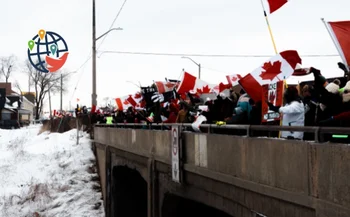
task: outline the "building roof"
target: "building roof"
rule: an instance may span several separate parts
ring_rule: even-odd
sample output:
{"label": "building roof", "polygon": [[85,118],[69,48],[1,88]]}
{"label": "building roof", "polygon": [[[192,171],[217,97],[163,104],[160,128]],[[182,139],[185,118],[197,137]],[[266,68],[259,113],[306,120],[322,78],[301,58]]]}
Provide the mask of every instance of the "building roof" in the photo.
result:
{"label": "building roof", "polygon": [[35,92],[22,92],[22,95],[26,97],[26,99],[30,101],[31,103],[35,105],[35,94],[36,96]]}
{"label": "building roof", "polygon": [[16,96],[20,95],[16,92],[12,90],[12,84],[10,83],[0,82],[0,88],[4,88],[6,90],[6,94],[7,96],[10,95],[18,95]]}
{"label": "building roof", "polygon": [[23,101],[25,101],[34,107],[35,106],[34,103],[33,103],[29,100],[28,100],[26,96],[23,96]]}

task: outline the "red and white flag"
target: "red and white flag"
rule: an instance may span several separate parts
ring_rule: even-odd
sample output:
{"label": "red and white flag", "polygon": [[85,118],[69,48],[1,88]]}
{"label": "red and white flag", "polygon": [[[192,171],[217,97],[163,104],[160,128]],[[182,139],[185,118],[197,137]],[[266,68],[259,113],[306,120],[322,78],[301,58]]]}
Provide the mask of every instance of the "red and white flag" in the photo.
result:
{"label": "red and white flag", "polygon": [[243,77],[239,74],[233,74],[231,75],[227,75],[226,78],[228,82],[232,87],[240,84],[239,83],[238,81]]}
{"label": "red and white flag", "polygon": [[177,87],[178,83],[172,82],[166,82],[160,81],[156,81],[155,84],[157,88],[157,91],[160,93],[164,93],[170,91],[171,91],[175,88]]}
{"label": "red and white flag", "polygon": [[268,0],[269,7],[270,11],[270,15],[271,14],[279,9],[285,4],[289,1],[287,0]]}
{"label": "red and white flag", "polygon": [[132,106],[135,108],[138,107],[140,107],[140,103],[142,100],[143,99],[141,93],[137,92],[137,93],[133,95],[129,95],[126,99],[130,104]]}
{"label": "red and white flag", "polygon": [[239,82],[242,87],[247,93],[251,98],[257,102],[261,100],[262,85],[269,84],[275,83],[282,80],[285,80],[291,76],[294,72],[297,64],[301,64],[301,59],[297,51],[292,50],[288,50],[282,52],[271,58],[256,69],[252,72],[240,79]]}
{"label": "red and white flag", "polygon": [[128,101],[127,98],[128,100],[129,96],[130,95],[118,98],[115,99],[116,103],[116,109],[122,111],[127,109],[132,106]]}
{"label": "red and white flag", "polygon": [[326,22],[326,26],[327,26],[330,32],[330,34],[341,57],[343,62],[347,67],[349,70],[350,62],[350,21],[340,21],[336,22]]}
{"label": "red and white flag", "polygon": [[204,81],[199,79],[196,77],[186,72],[184,72],[184,75],[182,80],[177,89],[177,93],[182,94],[189,92],[201,94],[205,94],[213,92],[212,89],[215,85],[211,85]]}

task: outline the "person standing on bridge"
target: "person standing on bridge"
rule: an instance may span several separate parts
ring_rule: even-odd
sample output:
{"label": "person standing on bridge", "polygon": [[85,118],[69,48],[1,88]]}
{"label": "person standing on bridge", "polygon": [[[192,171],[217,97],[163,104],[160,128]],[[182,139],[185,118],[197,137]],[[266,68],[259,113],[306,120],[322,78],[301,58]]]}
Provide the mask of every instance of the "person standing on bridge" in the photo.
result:
{"label": "person standing on bridge", "polygon": [[[284,94],[284,99],[285,105],[281,107],[274,106],[272,103],[268,102],[269,108],[271,110],[277,112],[282,113],[283,117],[282,126],[304,126],[305,122],[305,108],[303,103],[300,97],[299,96],[298,90],[294,87],[288,87]],[[282,131],[281,133],[281,137],[287,139],[293,139],[302,140],[305,133],[301,132],[289,131]]]}
{"label": "person standing on bridge", "polygon": [[106,124],[113,124],[113,118],[111,114],[108,114],[107,118],[106,116]]}

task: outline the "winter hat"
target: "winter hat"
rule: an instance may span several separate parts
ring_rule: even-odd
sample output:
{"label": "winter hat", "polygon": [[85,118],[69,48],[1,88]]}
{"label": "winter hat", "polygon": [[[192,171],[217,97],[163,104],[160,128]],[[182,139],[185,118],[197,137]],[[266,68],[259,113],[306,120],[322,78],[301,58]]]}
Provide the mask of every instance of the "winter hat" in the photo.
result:
{"label": "winter hat", "polygon": [[334,83],[338,85],[339,87],[341,85],[341,81],[339,79],[335,79],[335,81],[334,79],[332,83]]}
{"label": "winter hat", "polygon": [[321,76],[320,75],[319,80],[323,86],[327,86],[328,84],[328,83],[325,77],[324,76]]}
{"label": "winter hat", "polygon": [[336,94],[339,92],[339,86],[337,84],[333,83],[330,83],[325,87],[327,91],[331,93]]}

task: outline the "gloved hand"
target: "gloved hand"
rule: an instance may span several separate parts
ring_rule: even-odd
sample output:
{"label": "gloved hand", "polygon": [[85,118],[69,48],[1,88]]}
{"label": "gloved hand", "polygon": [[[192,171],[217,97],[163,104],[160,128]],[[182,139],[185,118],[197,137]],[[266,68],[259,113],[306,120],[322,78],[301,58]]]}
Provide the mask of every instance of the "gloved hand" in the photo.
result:
{"label": "gloved hand", "polygon": [[279,110],[280,106],[274,106],[272,103],[268,102],[267,103],[269,107],[269,110],[271,110],[275,112],[279,112]]}
{"label": "gloved hand", "polygon": [[160,102],[160,103],[164,101],[164,97],[163,94],[159,94],[158,92],[155,92],[151,98],[151,99],[154,103],[159,102]]}
{"label": "gloved hand", "polygon": [[226,122],[221,121],[217,121],[219,122],[215,122],[217,123],[215,124],[219,126],[226,125]]}
{"label": "gloved hand", "polygon": [[315,68],[311,67],[310,68],[310,72],[314,74],[315,78],[319,76],[321,76],[321,71]]}
{"label": "gloved hand", "polygon": [[346,75],[348,72],[347,68],[346,67],[342,62],[339,62],[337,63],[339,68],[343,70]]}

